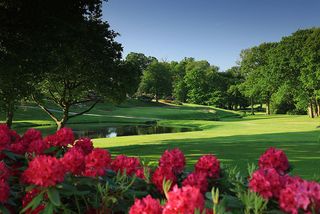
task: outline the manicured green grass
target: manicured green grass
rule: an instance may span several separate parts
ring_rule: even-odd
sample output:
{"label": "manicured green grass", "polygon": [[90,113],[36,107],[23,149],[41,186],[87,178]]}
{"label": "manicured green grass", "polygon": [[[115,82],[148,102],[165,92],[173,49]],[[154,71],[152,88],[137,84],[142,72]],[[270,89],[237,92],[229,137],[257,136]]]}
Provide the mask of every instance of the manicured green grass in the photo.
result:
{"label": "manicured green grass", "polygon": [[[320,132],[318,119],[311,119],[306,116],[279,115],[267,116],[261,114],[240,118],[240,113],[205,106],[193,105],[186,105],[180,106],[160,104],[148,104],[135,101],[131,101],[118,106],[103,104],[98,105],[89,115],[79,117],[70,121],[69,127],[80,129],[98,129],[102,123],[117,124],[131,124],[142,123],[152,120],[157,120],[162,125],[170,126],[193,127],[199,127],[204,131],[151,135],[96,139],[94,141],[95,146],[108,149],[113,155],[122,154],[138,156],[149,161],[156,162],[164,150],[179,147],[187,156],[189,170],[202,154],[213,153],[225,164],[236,165],[244,172],[248,163],[256,162],[262,153],[271,146],[283,149],[288,156],[294,168],[292,173],[310,179],[320,176]],[[55,127],[48,116],[37,109],[31,108],[19,108],[14,126],[18,131],[22,132],[29,126],[48,124],[40,127],[46,134],[54,132]],[[82,109],[73,109],[77,112]]]}

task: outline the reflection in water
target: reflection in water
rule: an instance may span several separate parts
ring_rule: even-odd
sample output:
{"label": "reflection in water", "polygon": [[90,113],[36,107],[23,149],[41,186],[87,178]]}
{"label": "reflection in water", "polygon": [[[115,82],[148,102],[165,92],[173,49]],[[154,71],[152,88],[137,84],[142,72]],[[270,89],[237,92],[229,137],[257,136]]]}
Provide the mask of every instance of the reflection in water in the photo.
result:
{"label": "reflection in water", "polygon": [[83,137],[96,138],[111,138],[119,136],[143,135],[152,134],[171,133],[184,132],[193,131],[197,131],[201,130],[196,128],[174,127],[168,127],[156,125],[130,125],[126,126],[121,126],[113,127],[107,126],[100,129],[90,130],[74,130],[74,132],[77,138]]}

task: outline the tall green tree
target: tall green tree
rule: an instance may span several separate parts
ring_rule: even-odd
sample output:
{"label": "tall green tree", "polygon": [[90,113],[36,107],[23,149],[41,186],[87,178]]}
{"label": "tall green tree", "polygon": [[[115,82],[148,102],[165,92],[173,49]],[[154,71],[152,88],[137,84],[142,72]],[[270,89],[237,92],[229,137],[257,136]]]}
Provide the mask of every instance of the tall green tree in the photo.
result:
{"label": "tall green tree", "polygon": [[[41,9],[41,13],[45,14],[42,18],[45,24],[41,26],[43,41],[45,49],[42,56],[43,62],[39,65],[43,70],[43,79],[37,86],[37,92],[32,95],[35,102],[56,122],[58,130],[64,126],[67,122],[70,119],[88,112],[99,102],[103,100],[115,102],[124,99],[126,96],[128,87],[125,85],[130,77],[120,61],[122,48],[120,44],[115,41],[115,38],[118,34],[111,30],[109,24],[102,20],[101,8],[102,6],[102,1],[80,0],[82,1],[65,1],[60,4],[55,1],[38,2],[37,9]],[[57,114],[48,107],[52,103],[60,110],[62,114]],[[77,110],[80,105],[82,108]]]}
{"label": "tall green tree", "polygon": [[126,57],[124,62],[125,68],[126,69],[127,69],[130,74],[131,78],[128,78],[129,81],[126,84],[129,88],[128,92],[130,96],[137,92],[141,79],[143,72],[152,62],[156,60],[154,57],[148,57],[143,54],[144,53],[140,53],[130,52]]}
{"label": "tall green tree", "polygon": [[214,96],[215,89],[217,88],[218,80],[218,68],[210,65],[207,61],[195,61],[189,62],[186,66],[186,74],[184,80],[187,86],[188,90],[188,102],[200,104],[206,104],[212,96]]}
{"label": "tall green tree", "polygon": [[143,72],[143,74],[141,82],[138,90],[140,94],[152,94],[157,102],[162,97],[166,96],[171,95],[172,91],[172,77],[170,69],[170,65],[168,63],[164,62],[153,61]]}

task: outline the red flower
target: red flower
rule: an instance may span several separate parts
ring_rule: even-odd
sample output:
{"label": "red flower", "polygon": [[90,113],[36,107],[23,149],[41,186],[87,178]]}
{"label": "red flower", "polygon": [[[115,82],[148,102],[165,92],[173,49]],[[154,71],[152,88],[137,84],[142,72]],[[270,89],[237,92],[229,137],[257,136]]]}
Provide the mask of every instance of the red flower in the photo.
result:
{"label": "red flower", "polygon": [[107,150],[101,149],[93,149],[93,151],[85,157],[85,170],[84,175],[87,176],[94,177],[99,176],[103,176],[108,168],[110,167],[111,160],[111,156]]}
{"label": "red flower", "polygon": [[41,139],[37,139],[39,140],[34,140],[30,143],[28,147],[27,152],[32,153],[36,153],[34,154],[39,155],[44,154],[45,150],[49,149],[50,147],[50,145],[46,142]]}
{"label": "red flower", "polygon": [[172,167],[173,171],[173,172],[178,174],[182,172],[184,170],[186,159],[185,161],[185,157],[182,151],[177,148],[172,150],[166,150],[161,157],[159,161],[159,166],[162,167],[169,168],[167,167]]}
{"label": "red flower", "polygon": [[147,170],[147,173],[150,174],[151,170],[149,167],[144,168],[142,167],[138,169],[138,171],[137,169],[135,173],[137,177],[142,179],[146,179],[145,174],[145,170]]}
{"label": "red flower", "polygon": [[74,140],[74,135],[71,129],[69,128],[63,128],[59,130],[53,135],[47,136],[45,139],[45,141],[49,143],[50,145],[55,146],[63,146],[65,147],[69,145],[73,145],[75,138]]}
{"label": "red flower", "polygon": [[213,155],[203,155],[198,161],[195,166],[195,172],[198,173],[202,173],[206,174],[209,178],[219,178],[220,174],[220,163],[218,159]]}
{"label": "red flower", "polygon": [[154,199],[149,195],[142,199],[135,199],[135,203],[134,204],[130,209],[129,214],[161,214],[162,212],[162,208],[160,204],[159,200]]}
{"label": "red flower", "polygon": [[11,143],[16,143],[20,141],[21,139],[20,135],[15,131],[13,130],[9,130],[9,132],[11,139]]}
{"label": "red flower", "polygon": [[5,203],[8,200],[10,191],[8,183],[3,179],[0,179],[0,201],[1,203]]}
{"label": "red flower", "polygon": [[7,180],[9,178],[10,174],[10,172],[6,165],[2,160],[0,163],[0,180]]}
{"label": "red flower", "polygon": [[188,176],[182,183],[183,186],[189,186],[187,185],[200,189],[201,192],[204,193],[207,191],[208,187],[208,183],[206,174],[202,173],[196,173],[194,172],[188,175]]}
{"label": "red flower", "polygon": [[85,164],[85,157],[82,150],[78,148],[74,147],[68,150],[60,160],[63,166],[67,172],[70,172],[76,175],[79,175],[83,173],[85,167],[84,162]]}
{"label": "red flower", "polygon": [[10,131],[8,127],[4,124],[1,124],[0,127],[0,151],[5,149],[11,141]]}
{"label": "red flower", "polygon": [[141,167],[139,159],[134,157],[128,157],[124,155],[119,155],[112,161],[111,165],[111,169],[115,171],[116,172],[120,171],[122,173],[125,171],[127,175],[132,175]]}
{"label": "red flower", "polygon": [[90,138],[82,138],[78,140],[77,140],[74,146],[74,147],[79,148],[81,148],[86,156],[88,154],[94,149],[93,144]]}
{"label": "red flower", "polygon": [[[35,197],[40,193],[40,190],[36,189],[32,189],[31,191],[27,192],[23,199],[22,198],[22,203],[23,207],[26,207],[33,199]],[[44,211],[45,206],[42,204],[41,203],[38,207],[33,210],[31,210],[31,208],[26,211],[27,214],[37,214],[41,212],[43,209]]]}
{"label": "red flower", "polygon": [[172,186],[171,186],[172,188],[174,184],[176,184],[177,179],[171,168],[158,167],[155,171],[152,177],[152,182],[162,194],[163,192],[163,182],[165,178],[167,180],[165,181],[171,180],[172,182]]}
{"label": "red flower", "polygon": [[275,169],[271,168],[267,169],[260,169],[254,172],[249,182],[249,188],[253,191],[259,193],[262,197],[266,199],[273,198],[278,198],[281,190],[283,187],[284,183],[282,178]]}
{"label": "red flower", "polygon": [[29,164],[28,168],[24,171],[23,175],[23,179],[25,182],[45,187],[53,186],[60,182],[64,181],[65,170],[63,166],[59,160],[54,157],[42,155],[35,157],[31,162],[30,160]]}
{"label": "red flower", "polygon": [[12,152],[18,154],[22,155],[25,154],[26,150],[27,147],[23,144],[23,141],[20,141],[20,142],[12,144],[10,144],[8,149]]}
{"label": "red flower", "polygon": [[260,156],[259,161],[259,167],[262,168],[273,168],[277,170],[280,174],[284,174],[289,168],[289,164],[288,159],[284,152],[281,150],[276,149],[271,147],[262,155]]}
{"label": "red flower", "polygon": [[204,198],[199,189],[194,187],[189,186],[185,186],[179,189],[176,185],[172,191],[168,193],[168,201],[164,208],[163,213],[164,214],[175,214],[179,213],[188,214],[194,214],[195,210],[199,210],[201,213],[204,209],[204,206],[205,202]]}
{"label": "red flower", "polygon": [[43,139],[42,138],[42,135],[40,131],[32,128],[30,129],[28,129],[24,134],[22,138],[23,142],[27,145],[34,141],[39,140]]}

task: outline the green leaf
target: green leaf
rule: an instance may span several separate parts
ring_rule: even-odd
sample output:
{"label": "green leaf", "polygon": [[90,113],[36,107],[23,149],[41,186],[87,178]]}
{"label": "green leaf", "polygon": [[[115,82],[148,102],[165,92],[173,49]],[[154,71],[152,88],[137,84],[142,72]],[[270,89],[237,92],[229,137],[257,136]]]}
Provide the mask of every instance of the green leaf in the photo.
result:
{"label": "green leaf", "polygon": [[57,150],[59,148],[57,147],[51,147],[43,152],[46,154],[51,153]]}
{"label": "green leaf", "polygon": [[5,207],[1,204],[0,205],[0,213],[5,214],[10,214],[10,211]]}
{"label": "green leaf", "polygon": [[20,213],[24,213],[25,212],[29,209],[31,208],[33,210],[38,207],[41,202],[42,202],[43,198],[43,192],[42,192],[35,197],[33,199],[25,208],[24,206],[24,210],[23,208]]}
{"label": "green leaf", "polygon": [[42,213],[43,214],[53,214],[54,212],[54,205],[53,204],[49,202],[46,206]]}
{"label": "green leaf", "polygon": [[50,188],[48,191],[48,195],[49,199],[52,203],[52,204],[56,206],[60,206],[61,204],[59,191],[55,188]]}

